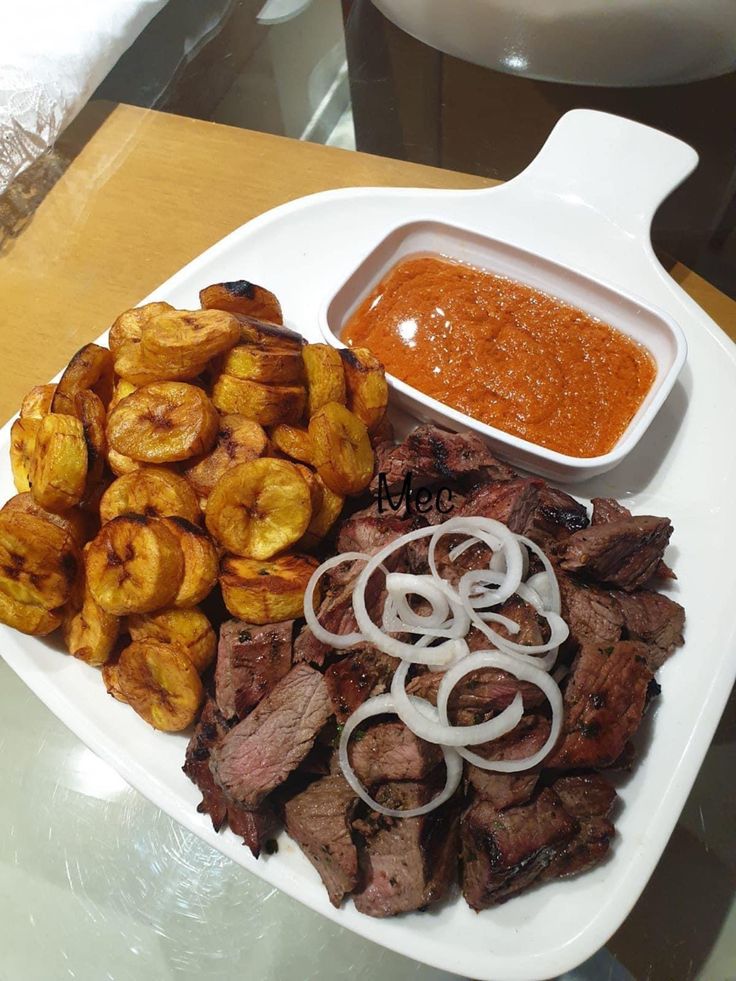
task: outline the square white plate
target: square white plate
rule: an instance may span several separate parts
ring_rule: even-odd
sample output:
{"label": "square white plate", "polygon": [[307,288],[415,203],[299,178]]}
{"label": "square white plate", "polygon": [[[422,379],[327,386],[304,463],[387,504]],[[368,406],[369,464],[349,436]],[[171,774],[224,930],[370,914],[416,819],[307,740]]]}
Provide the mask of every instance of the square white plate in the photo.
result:
{"label": "square white plate", "polygon": [[[603,114],[577,110],[563,118],[539,157],[519,179],[487,191],[361,189],[330,192],[292,202],[243,226],[176,274],[148,299],[165,299],[179,307],[196,307],[198,290],[209,283],[246,277],[277,292],[288,324],[317,341],[319,309],[366,253],[397,223],[430,219],[476,229],[611,282],[666,311],[684,329],[689,349],[688,362],[653,425],[623,465],[575,489],[577,496],[613,495],[637,512],[670,515],[676,529],[668,556],[680,577],[670,592],[687,607],[686,645],[659,672],[663,693],[640,735],[641,757],[632,776],[622,783],[617,842],[610,860],[587,875],[534,889],[497,909],[475,914],[459,899],[433,911],[378,921],[358,914],[350,903],[335,911],[311,865],[283,835],[278,854],[256,862],[231,832],[215,834],[207,818],[195,812],[200,795],[180,770],[187,738],[155,732],[130,710],[107,696],[97,672],[41,641],[2,629],[2,654],[8,663],[60,719],[137,789],[182,824],[240,864],[331,919],[387,947],[446,970],[488,981],[539,981],[571,969],[603,945],[629,912],[661,855],[710,742],[736,674],[736,623],[732,614],[736,586],[736,525],[731,516],[736,473],[732,421],[736,416],[736,347],[659,266],[649,244],[648,225],[659,198],[692,169],[695,154],[681,143],[649,129]],[[8,464],[0,471],[0,500],[14,493]],[[9,428],[0,432],[0,456],[7,461]]]}

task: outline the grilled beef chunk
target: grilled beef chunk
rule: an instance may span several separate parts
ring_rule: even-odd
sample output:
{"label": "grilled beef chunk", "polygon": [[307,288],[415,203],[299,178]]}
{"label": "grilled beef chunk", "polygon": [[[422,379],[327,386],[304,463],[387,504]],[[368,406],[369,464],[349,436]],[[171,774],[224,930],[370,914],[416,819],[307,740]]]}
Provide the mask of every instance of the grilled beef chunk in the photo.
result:
{"label": "grilled beef chunk", "polygon": [[421,476],[422,483],[426,484],[443,480],[451,481],[468,474],[481,471],[491,480],[507,480],[515,477],[515,471],[495,458],[481,438],[471,433],[458,434],[446,431],[431,425],[424,425],[417,428],[400,444],[380,454],[377,463],[377,472],[370,489],[375,493],[378,489],[379,473],[385,475],[387,489],[392,493],[399,492],[409,471]]}
{"label": "grilled beef chunk", "polygon": [[232,620],[221,625],[215,674],[216,698],[218,707],[224,718],[242,717],[262,699],[291,668],[293,620],[262,626],[254,626],[239,620]]}
{"label": "grilled beef chunk", "polygon": [[578,830],[578,823],[566,811],[557,795],[550,789],[545,789],[530,803],[500,811],[489,801],[479,800],[466,811],[461,822],[462,863],[463,869],[462,886],[465,899],[473,909],[480,910],[505,901],[531,884],[550,864]]}
{"label": "grilled beef chunk", "polygon": [[657,571],[673,529],[669,519],[651,516],[623,517],[610,523],[596,525],[574,533],[560,545],[560,565],[566,571],[579,573],[595,581],[630,592],[645,584]]}
{"label": "grilled beef chunk", "polygon": [[632,593],[616,591],[613,595],[621,610],[627,635],[630,639],[642,641],[647,647],[647,662],[651,671],[657,671],[677,647],[682,644],[685,612],[682,606],[660,593],[643,590]]}
{"label": "grilled beef chunk", "polygon": [[276,819],[272,811],[266,804],[256,811],[248,811],[229,797],[215,782],[209,766],[210,750],[228,729],[218,712],[214,700],[208,700],[203,709],[202,714],[188,745],[183,770],[201,791],[203,798],[197,809],[201,813],[209,814],[215,830],[219,831],[226,821],[234,833],[242,837],[254,856],[258,857],[265,841],[275,831]]}
{"label": "grilled beef chunk", "polygon": [[[375,504],[362,511],[356,513],[342,522],[338,534],[336,546],[338,552],[360,552],[370,554],[374,553],[412,529],[413,525],[412,519],[402,519],[398,515],[390,513],[380,514],[376,513]],[[361,563],[358,568],[363,568]]]}
{"label": "grilled beef chunk", "polygon": [[[537,509],[534,513],[532,527],[556,537],[564,537],[568,534],[586,528],[589,524],[587,509],[570,495],[559,489],[544,483],[539,493]],[[528,531],[534,537],[532,529]]]}
{"label": "grilled beef chunk", "polygon": [[256,707],[253,712],[227,732],[211,752],[210,765],[216,783],[234,799],[249,809],[256,809],[269,792],[281,784],[302,761],[310,750],[318,733],[332,714],[332,706],[323,675],[303,663],[293,668]]}
{"label": "grilled beef chunk", "polygon": [[526,803],[531,797],[538,781],[538,774],[525,772],[517,773],[504,773],[488,771],[469,763],[465,763],[465,776],[468,786],[472,788],[477,798],[490,802],[495,809],[499,811],[515,805]]}
{"label": "grilled beef chunk", "polygon": [[543,746],[549,737],[551,728],[549,719],[543,715],[527,713],[523,715],[516,727],[505,735],[495,740],[475,746],[474,750],[480,755],[489,760],[516,760],[526,758],[538,752]]}
{"label": "grilled beef chunk", "polygon": [[442,760],[442,754],[438,746],[422,740],[402,723],[391,721],[377,724],[366,730],[363,735],[356,734],[350,745],[350,762],[360,782],[366,787],[394,781],[423,781]]}
{"label": "grilled beef chunk", "polygon": [[606,767],[615,762],[621,755],[628,740],[638,729],[645,705],[648,685],[653,676],[646,662],[647,647],[639,642],[620,641],[608,647],[584,645],[574,661],[564,696],[564,719],[561,739],[553,753],[545,762],[545,767],[567,769]]}
{"label": "grilled beef chunk", "polygon": [[[458,815],[456,803],[450,801],[426,816],[407,818],[390,818],[372,813],[368,819],[354,822],[354,827],[362,835],[364,844],[359,848],[364,882],[363,889],[353,897],[357,910],[372,916],[385,917],[424,908],[444,899],[456,877],[458,845]],[[426,783],[403,782],[384,784],[376,791],[376,800],[385,807],[407,809],[426,804],[438,790]]]}
{"label": "grilled beef chunk", "polygon": [[319,873],[333,905],[339,907],[345,895],[355,890],[358,884],[358,858],[357,849],[352,839],[350,822],[358,798],[341,775],[329,775],[311,784],[302,792],[289,800],[285,806],[285,826],[290,836],[295,839]]}
{"label": "grilled beef chunk", "polygon": [[544,482],[536,478],[516,478],[499,482],[482,483],[471,489],[462,506],[456,513],[461,516],[478,516],[495,519],[505,524],[515,533],[523,533],[527,528],[538,505],[540,492],[544,486]]}
{"label": "grilled beef chunk", "polygon": [[632,516],[630,510],[613,498],[594,498],[591,500],[592,508],[592,515],[591,524],[594,526],[611,523],[623,518],[627,518]]}
{"label": "grilled beef chunk", "polygon": [[624,617],[620,605],[610,592],[588,584],[583,584],[564,574],[557,574],[562,603],[562,616],[569,626],[570,638],[576,647],[586,644],[610,645],[620,639],[624,624]]}
{"label": "grilled beef chunk", "polygon": [[335,715],[341,723],[370,696],[387,692],[397,664],[396,660],[373,647],[369,646],[351,652],[330,666],[326,671],[324,677]]}
{"label": "grilled beef chunk", "polygon": [[566,811],[578,821],[579,829],[573,838],[553,860],[543,874],[544,878],[566,877],[589,869],[600,863],[608,851],[615,831],[612,822],[608,819],[617,797],[614,788],[598,773],[563,776],[554,782],[553,789],[560,799]]}

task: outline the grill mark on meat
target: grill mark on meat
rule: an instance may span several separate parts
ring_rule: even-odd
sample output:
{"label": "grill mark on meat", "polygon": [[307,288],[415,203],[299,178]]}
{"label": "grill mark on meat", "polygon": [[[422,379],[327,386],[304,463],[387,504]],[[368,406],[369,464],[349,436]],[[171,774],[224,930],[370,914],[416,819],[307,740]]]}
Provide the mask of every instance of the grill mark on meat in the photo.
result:
{"label": "grill mark on meat", "polygon": [[646,658],[648,666],[652,672],[658,670],[674,651],[676,647],[681,645],[684,641],[683,631],[685,618],[685,612],[683,607],[665,595],[652,591],[645,590],[632,593],[617,591],[612,594],[621,609],[627,636],[631,639],[643,642],[647,648]]}
{"label": "grill mark on meat", "polygon": [[332,707],[324,678],[319,672],[301,663],[293,668],[248,716],[227,732],[211,753],[210,764],[216,783],[237,801],[252,810],[301,763],[313,745],[316,735],[332,714]]}
{"label": "grill mark on meat", "polygon": [[585,774],[564,776],[555,781],[552,788],[560,799],[566,811],[578,821],[579,829],[573,838],[553,860],[542,875],[546,879],[571,876],[590,869],[601,862],[609,851],[611,841],[615,833],[614,824],[608,819],[618,796],[614,789],[600,774]]}
{"label": "grill mark on meat", "polygon": [[398,661],[373,647],[369,646],[354,651],[348,654],[327,668],[324,676],[335,715],[339,722],[344,722],[368,697],[388,691]]}
{"label": "grill mark on meat", "polygon": [[424,781],[443,760],[440,748],[419,738],[401,722],[384,722],[367,728],[361,738],[352,741],[350,747],[350,762],[360,782],[368,788],[377,784],[398,781]]}
{"label": "grill mark on meat", "polygon": [[221,625],[215,673],[216,700],[219,710],[225,718],[241,718],[274,688],[276,683],[287,674],[291,667],[293,620],[260,626],[250,624],[237,620],[231,620]]}
{"label": "grill mark on meat", "polygon": [[524,533],[528,527],[539,501],[540,494],[545,485],[540,478],[516,478],[503,482],[483,483],[472,489],[457,513],[461,516],[480,516],[497,520],[505,524],[515,533]]}
{"label": "grill mark on meat", "polygon": [[494,808],[500,811],[512,806],[526,803],[531,797],[539,779],[537,773],[524,772],[520,773],[501,773],[484,770],[477,766],[466,762],[464,772],[468,787],[472,789],[476,798],[490,802]]}

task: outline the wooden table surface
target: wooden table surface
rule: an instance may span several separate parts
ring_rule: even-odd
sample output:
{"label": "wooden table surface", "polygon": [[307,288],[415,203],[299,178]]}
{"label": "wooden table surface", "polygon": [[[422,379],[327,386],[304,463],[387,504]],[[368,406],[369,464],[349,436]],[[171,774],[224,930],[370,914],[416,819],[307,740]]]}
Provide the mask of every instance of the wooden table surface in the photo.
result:
{"label": "wooden table surface", "polygon": [[[355,185],[384,185],[471,188],[493,184],[483,178],[316,145],[128,106],[97,103],[87,107],[60,142],[56,155],[69,164],[36,208],[18,236],[3,243],[0,253],[0,335],[3,345],[0,397],[0,418],[5,419],[15,411],[23,394],[33,385],[52,377],[82,344],[98,336],[122,310],[134,304],[195,256],[255,215],[298,196],[330,188]],[[676,280],[736,340],[736,303],[678,263],[671,271]]]}

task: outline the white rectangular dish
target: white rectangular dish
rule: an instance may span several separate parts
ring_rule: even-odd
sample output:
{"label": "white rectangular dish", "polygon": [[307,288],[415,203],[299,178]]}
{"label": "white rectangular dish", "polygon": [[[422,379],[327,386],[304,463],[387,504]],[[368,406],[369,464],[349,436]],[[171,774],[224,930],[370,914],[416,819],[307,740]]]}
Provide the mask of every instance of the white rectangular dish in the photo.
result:
{"label": "white rectangular dish", "polygon": [[428,254],[448,257],[535,288],[576,307],[627,334],[648,349],[658,367],[654,383],[615,447],[604,455],[585,458],[559,453],[492,427],[430,397],[395,376],[387,374],[394,405],[401,407],[414,417],[451,428],[475,431],[512,463],[558,481],[580,481],[608,471],[625,459],[648,429],[669,394],[685,362],[688,347],[681,329],[667,314],[620,289],[514,245],[467,229],[434,221],[416,221],[395,228],[365,256],[320,313],[320,328],[327,343],[342,347],[341,332],[352,313],[396,264],[409,256]]}
{"label": "white rectangular dish", "polygon": [[[475,914],[459,900],[431,912],[378,921],[361,915],[349,903],[337,911],[330,904],[315,871],[295,846],[282,836],[279,853],[256,862],[232,833],[215,834],[208,819],[195,811],[200,796],[181,771],[187,737],[158,733],[106,694],[97,671],[63,655],[49,644],[3,629],[0,648],[7,663],[66,725],[156,805],[230,858],[337,923],[387,947],[440,968],[483,981],[539,981],[571,969],[602,946],[630,912],[665,847],[713,735],[736,674],[736,625],[732,613],[736,584],[736,529],[730,515],[736,463],[730,427],[736,412],[736,347],[662,269],[650,248],[649,224],[656,202],[693,167],[694,154],[676,140],[618,118],[579,110],[563,118],[537,161],[517,180],[487,191],[453,191],[373,188],[329,192],[290,203],[243,226],[181,270],[148,299],[164,299],[179,307],[196,307],[198,289],[210,283],[246,277],[273,290],[281,299],[287,323],[318,341],[320,311],[362,258],[399,224],[429,220],[461,226],[528,250],[641,297],[679,323],[688,342],[688,361],[653,424],[621,466],[575,488],[578,496],[610,495],[624,500],[635,512],[670,515],[675,527],[669,558],[679,577],[671,592],[687,609],[686,643],[658,674],[664,691],[646,726],[645,751],[631,777],[621,783],[618,834],[611,859],[587,875],[537,888],[497,909]],[[0,500],[14,493],[8,463],[0,467]],[[7,462],[9,427],[0,433],[0,456]]]}

